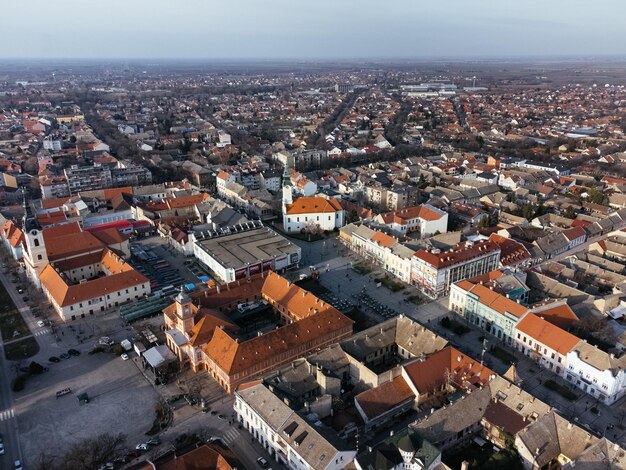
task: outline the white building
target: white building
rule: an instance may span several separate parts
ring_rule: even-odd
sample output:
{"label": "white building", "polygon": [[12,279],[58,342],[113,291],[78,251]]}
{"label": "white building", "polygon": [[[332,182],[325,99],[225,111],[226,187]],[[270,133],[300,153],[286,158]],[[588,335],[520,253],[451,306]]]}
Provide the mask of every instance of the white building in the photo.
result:
{"label": "white building", "polygon": [[566,380],[587,393],[608,405],[612,404],[626,394],[626,354],[619,357],[605,352],[591,345],[584,341],[580,341],[566,356],[566,368],[563,375]]}
{"label": "white building", "polygon": [[426,238],[436,233],[446,233],[448,224],[448,214],[444,211],[440,210],[429,204],[409,207],[400,210],[379,214],[374,220],[378,223],[386,225],[396,234],[400,236],[405,236],[411,233],[419,233],[420,238]]}
{"label": "white building", "polygon": [[304,229],[311,228],[327,231],[331,231],[343,227],[345,223],[345,211],[337,199],[327,199],[320,197],[303,197],[296,199],[293,203],[283,202],[283,223],[284,229],[288,232],[299,232]]}
{"label": "white building", "polygon": [[264,448],[275,461],[293,470],[340,470],[352,462],[356,454],[355,450],[338,448],[323,436],[323,425],[319,427],[313,426],[308,423],[270,391],[264,384],[260,383],[235,392],[234,410],[237,416],[237,420]]}
{"label": "white building", "polygon": [[433,250],[428,251],[424,249],[417,251],[413,257],[411,279],[413,284],[419,286],[425,291],[434,296],[447,295],[451,285],[455,282],[474,277],[496,269],[499,264],[501,251],[498,245],[488,240],[462,243],[447,251]]}

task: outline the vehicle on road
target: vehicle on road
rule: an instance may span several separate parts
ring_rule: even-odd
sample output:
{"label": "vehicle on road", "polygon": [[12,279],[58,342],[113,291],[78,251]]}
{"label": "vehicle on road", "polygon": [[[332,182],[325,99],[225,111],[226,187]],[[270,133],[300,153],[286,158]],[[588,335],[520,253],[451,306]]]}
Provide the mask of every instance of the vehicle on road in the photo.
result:
{"label": "vehicle on road", "polygon": [[18,294],[23,294],[23,292],[24,292],[22,288],[18,288],[17,290]]}
{"label": "vehicle on road", "polygon": [[57,357],[55,356],[50,356],[52,357],[49,357],[48,361],[52,363],[58,363],[62,361]]}
{"label": "vehicle on road", "polygon": [[99,339],[99,344],[102,345],[106,346],[110,346],[114,344],[114,341],[112,340],[108,337],[103,337]]}
{"label": "vehicle on road", "polygon": [[71,388],[68,387],[68,388],[63,389],[56,392],[56,398],[58,398],[60,397],[68,394],[71,393]]}
{"label": "vehicle on road", "polygon": [[267,460],[262,457],[260,457],[257,459],[257,463],[263,468],[267,468],[269,464]]}
{"label": "vehicle on road", "polygon": [[129,360],[129,358],[128,354],[124,353],[120,355],[121,359],[125,361]]}
{"label": "vehicle on road", "polygon": [[156,437],[154,437],[147,441],[146,444],[153,446],[157,446],[161,444],[161,442],[160,438]]}
{"label": "vehicle on road", "polygon": [[146,443],[139,443],[141,444],[136,444],[138,445],[134,448],[137,450],[144,451],[148,450],[148,444]]}
{"label": "vehicle on road", "polygon": [[0,443],[0,455],[4,455],[5,453],[4,444],[2,443]]}
{"label": "vehicle on road", "polygon": [[75,349],[70,349],[66,352],[71,356],[79,356],[81,354],[80,351],[79,351]]}
{"label": "vehicle on road", "polygon": [[15,460],[14,465],[14,469],[17,470],[22,470],[23,468],[20,460]]}
{"label": "vehicle on road", "polygon": [[224,415],[220,414],[217,417],[219,418],[217,419],[224,420],[227,418]]}
{"label": "vehicle on road", "polygon": [[59,358],[62,359],[69,359],[71,356],[67,353],[63,353],[59,355]]}
{"label": "vehicle on road", "polygon": [[44,321],[43,320],[39,320],[38,322],[37,320],[37,325],[40,327],[45,327],[46,325]]}

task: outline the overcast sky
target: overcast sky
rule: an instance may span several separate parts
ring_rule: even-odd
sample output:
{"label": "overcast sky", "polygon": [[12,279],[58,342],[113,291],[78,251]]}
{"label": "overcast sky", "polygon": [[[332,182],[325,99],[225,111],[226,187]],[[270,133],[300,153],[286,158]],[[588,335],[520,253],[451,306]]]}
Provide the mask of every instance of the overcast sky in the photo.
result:
{"label": "overcast sky", "polygon": [[346,0],[51,0],[2,1],[0,5],[0,58],[250,58],[258,59],[291,58],[314,59],[359,58],[481,57],[626,54],[626,0]]}

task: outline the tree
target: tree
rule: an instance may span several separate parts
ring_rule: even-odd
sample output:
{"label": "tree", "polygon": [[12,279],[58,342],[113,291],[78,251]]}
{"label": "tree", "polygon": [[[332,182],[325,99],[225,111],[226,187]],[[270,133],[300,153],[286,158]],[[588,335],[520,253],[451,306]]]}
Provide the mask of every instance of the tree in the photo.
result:
{"label": "tree", "polygon": [[479,221],[478,227],[483,229],[488,228],[490,225],[490,221],[488,216],[486,215],[485,214]]}
{"label": "tree", "polygon": [[596,188],[592,188],[588,193],[588,196],[591,202],[598,204],[602,204],[604,200],[604,194]]}
{"label": "tree", "polygon": [[103,433],[97,436],[85,439],[74,444],[61,456],[56,458],[47,451],[36,459],[34,469],[58,470],[70,468],[74,470],[97,470],[109,462],[124,455],[126,451],[125,445],[126,437],[123,433],[115,434]]}
{"label": "tree", "polygon": [[576,217],[576,213],[573,207],[574,206],[568,206],[565,211],[564,210],[563,216],[569,219],[575,219]]}
{"label": "tree", "polygon": [[346,223],[349,224],[358,221],[359,218],[357,213],[356,210],[353,209],[349,211],[346,218]]}

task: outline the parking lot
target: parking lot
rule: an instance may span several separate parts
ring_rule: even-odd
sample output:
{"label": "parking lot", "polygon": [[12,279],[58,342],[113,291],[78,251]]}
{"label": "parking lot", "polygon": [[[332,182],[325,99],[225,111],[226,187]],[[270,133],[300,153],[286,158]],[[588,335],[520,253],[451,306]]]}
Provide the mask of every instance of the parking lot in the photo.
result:
{"label": "parking lot", "polygon": [[[152,425],[157,394],[144,378],[135,360],[124,361],[110,353],[87,354],[83,351],[79,356],[70,357],[59,362],[45,364],[49,370],[39,375],[33,375],[27,380],[25,390],[17,393],[16,411],[23,450],[26,462],[32,464],[38,455],[44,452],[48,455],[57,454],[75,442],[106,432],[113,433],[121,432],[127,435],[129,448],[145,439],[144,434]],[[77,395],[86,393],[89,401],[81,405]],[[56,394],[65,389],[71,389],[69,393]]]}
{"label": "parking lot", "polygon": [[164,239],[157,237],[138,240],[131,245],[131,263],[133,267],[146,276],[150,281],[152,293],[167,295],[177,292],[181,285],[195,284],[208,281],[210,277],[204,268],[199,265],[194,259],[189,259],[169,246]]}

